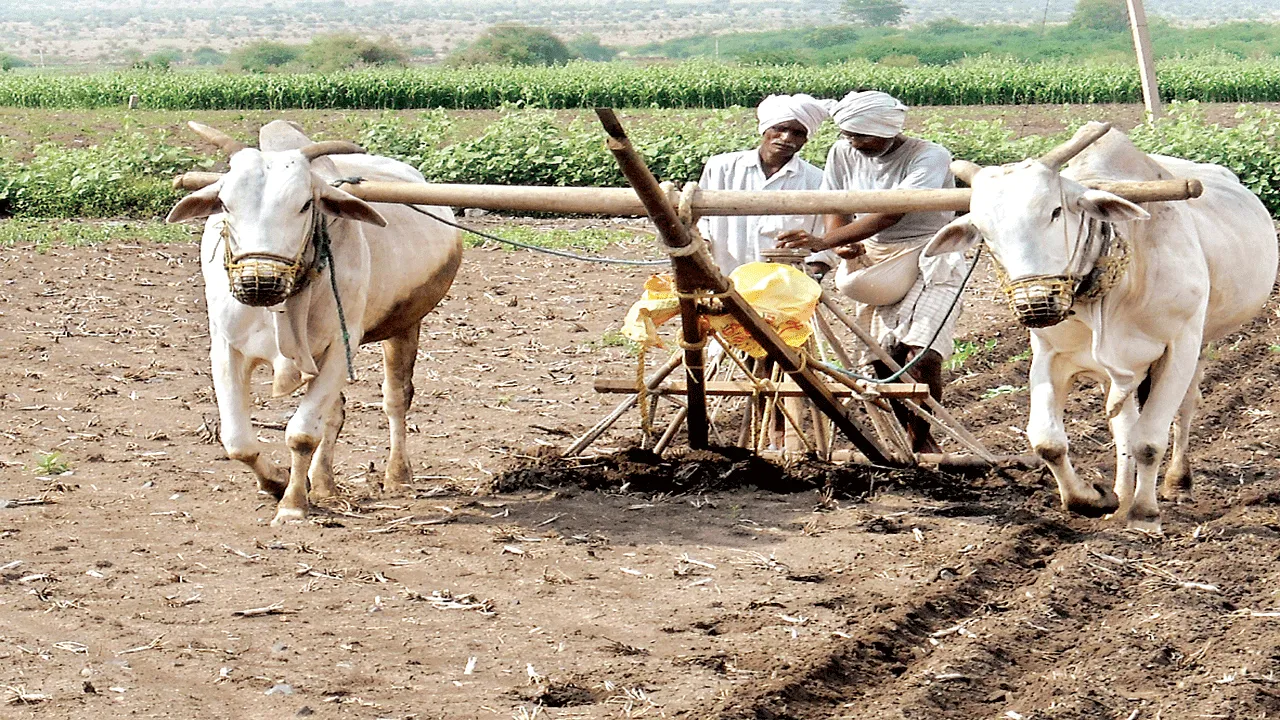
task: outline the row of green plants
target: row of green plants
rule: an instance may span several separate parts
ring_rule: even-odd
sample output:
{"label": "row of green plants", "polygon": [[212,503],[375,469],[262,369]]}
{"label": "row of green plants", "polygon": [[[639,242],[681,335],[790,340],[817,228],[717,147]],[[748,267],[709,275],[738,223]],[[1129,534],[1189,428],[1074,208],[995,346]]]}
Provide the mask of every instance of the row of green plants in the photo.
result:
{"label": "row of green plants", "polygon": [[[911,105],[1137,102],[1142,99],[1138,73],[1132,64],[1054,62],[1033,64],[988,57],[940,67],[894,67],[862,61],[817,67],[791,66],[745,66],[702,61],[644,67],[614,63],[575,62],[563,67],[515,67],[493,66],[274,75],[233,75],[208,72],[184,73],[127,72],[84,75],[11,74],[0,76],[0,105],[15,107],[82,108],[119,107],[136,94],[145,109],[410,109],[415,108],[482,109],[511,104],[535,108],[587,108],[601,106],[629,108],[719,108],[754,105],[769,93],[802,91],[821,97],[839,97],[858,86],[874,87],[889,92]],[[1166,100],[1237,101],[1280,101],[1280,60],[1218,59],[1170,59],[1159,64],[1161,91]]]}
{"label": "row of green plants", "polygon": [[[596,126],[581,117],[566,122],[554,111],[505,108],[494,121],[469,134],[457,132],[454,118],[444,111],[426,111],[413,118],[389,114],[366,119],[356,140],[373,152],[399,158],[419,168],[427,178],[437,182],[558,186],[621,186],[625,183]],[[173,175],[186,171],[212,168],[217,159],[164,135],[130,128],[100,145],[73,149],[47,142],[20,156],[0,151],[0,198],[0,213],[21,217],[66,218],[91,217],[155,217],[164,215],[181,194],[170,187]],[[1280,218],[1280,140],[1276,138],[1277,113],[1263,108],[1244,108],[1234,128],[1206,122],[1195,103],[1175,105],[1166,120],[1137,128],[1130,135],[1144,150],[1224,165],[1234,171]],[[659,178],[679,182],[698,179],[706,159],[714,154],[752,147],[759,141],[741,109],[704,112],[663,112],[632,129],[633,140]],[[1063,139],[1062,135],[1019,137],[1001,121],[954,120],[940,115],[927,120],[917,134],[948,146],[955,156],[984,164],[998,164],[1035,156]],[[807,144],[803,155],[820,166],[837,134],[829,123]]]}
{"label": "row of green plants", "polygon": [[[451,136],[451,120],[445,111],[426,112],[413,122],[391,115],[368,122],[359,140],[372,151],[402,159],[419,168],[428,179],[441,182],[495,184],[617,186],[626,184],[601,139],[598,127],[579,118],[565,125],[552,112],[508,110],[476,137],[442,145],[436,138]],[[1175,104],[1160,122],[1135,128],[1129,136],[1145,151],[1223,165],[1231,170],[1262,199],[1273,215],[1280,218],[1280,115],[1267,108],[1242,107],[1232,128],[1206,121],[1197,102]],[[632,139],[658,178],[680,182],[698,179],[708,156],[754,146],[759,140],[750,124],[741,122],[741,112],[724,110],[683,116],[674,113],[640,132],[632,132]],[[988,166],[1037,156],[1064,140],[1067,134],[1018,136],[1000,120],[956,120],[937,115],[928,119],[916,134],[948,147],[954,156]],[[805,147],[801,155],[820,167],[837,136],[836,128],[828,122]]]}

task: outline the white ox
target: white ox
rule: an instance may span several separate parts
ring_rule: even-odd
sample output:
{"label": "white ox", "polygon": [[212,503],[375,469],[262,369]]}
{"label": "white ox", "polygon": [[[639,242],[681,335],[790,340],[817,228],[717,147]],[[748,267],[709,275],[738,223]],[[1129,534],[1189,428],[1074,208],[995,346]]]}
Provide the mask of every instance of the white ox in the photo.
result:
{"label": "white ox", "polygon": [[[1173,451],[1163,487],[1165,499],[1181,500],[1191,489],[1191,471],[1186,455],[1188,436],[1199,399],[1204,345],[1237,329],[1261,310],[1277,276],[1277,242],[1271,219],[1262,202],[1221,166],[1141,153],[1121,132],[1112,130],[1082,152],[1060,175],[1057,167],[1079,148],[1081,136],[1106,130],[1094,122],[1077,134],[1076,147],[1063,146],[1040,160],[983,169],[973,174],[971,212],[940,230],[925,251],[926,255],[963,250],[984,239],[1004,276],[1001,280],[1020,321],[1032,328],[1031,403],[1027,432],[1032,448],[1051,468],[1065,509],[1093,517],[1114,512],[1131,527],[1159,532],[1156,480],[1175,418]],[[1070,463],[1062,410],[1076,375],[1098,378],[1105,390],[1106,410],[1118,454],[1114,490],[1082,480]],[[1202,197],[1183,202],[1151,203],[1146,209],[1110,193],[1087,189],[1081,182],[1172,179],[1195,178],[1205,185]],[[1124,257],[1120,245],[1128,245],[1128,261],[1117,265],[1123,272],[1107,281],[1092,271]]]}
{"label": "white ox", "polygon": [[[332,473],[332,450],[345,419],[343,389],[348,380],[348,364],[330,272],[336,270],[336,283],[352,351],[362,343],[382,342],[384,354],[383,400],[392,439],[382,487],[391,492],[404,487],[412,475],[405,444],[405,414],[413,395],[412,377],[422,318],[444,297],[459,267],[463,247],[457,231],[407,206],[387,205],[377,209],[329,184],[337,178],[355,176],[373,180],[425,182],[414,168],[387,158],[368,155],[350,142],[312,143],[296,126],[277,120],[260,129],[260,149],[247,148],[218,131],[192,122],[191,127],[231,155],[229,171],[221,180],[182,199],[167,216],[170,222],[208,216],[201,244],[202,265],[209,316],[213,378],[221,424],[221,441],[228,455],[252,467],[260,488],[280,499],[272,525],[304,517],[308,509],[308,478],[312,499],[332,496],[336,490]],[[307,387],[285,431],[292,464],[286,469],[268,460],[251,424],[249,382],[254,367],[265,364],[274,366],[273,392],[277,397]],[[320,247],[327,235],[333,263],[325,263]],[[450,208],[428,207],[430,213],[452,220]]]}

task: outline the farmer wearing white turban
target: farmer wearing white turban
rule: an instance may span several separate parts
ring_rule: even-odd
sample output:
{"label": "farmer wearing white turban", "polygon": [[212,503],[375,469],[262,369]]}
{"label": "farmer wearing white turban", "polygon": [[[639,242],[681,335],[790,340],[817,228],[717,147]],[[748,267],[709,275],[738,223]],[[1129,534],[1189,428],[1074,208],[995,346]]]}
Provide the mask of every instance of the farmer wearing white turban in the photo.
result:
{"label": "farmer wearing white turban", "polygon": [[[808,95],[770,95],[757,107],[758,129],[762,140],[757,148],[713,156],[706,163],[699,184],[704,190],[818,190],[824,177],[821,170],[799,157],[798,153],[828,117],[829,101],[818,100]],[[796,229],[809,234],[819,232],[821,217],[813,215],[785,215],[781,216],[724,216],[704,217],[699,220],[699,230],[710,245],[713,258],[726,275],[740,265],[760,260],[760,250],[774,246],[779,235]],[[838,264],[839,260],[832,252],[812,254],[809,258],[814,270],[824,271]]]}
{"label": "farmer wearing white turban", "polygon": [[833,121],[843,132],[870,136],[880,138],[892,138],[901,133],[905,124],[907,108],[900,101],[884,92],[876,91],[855,91],[848,94],[834,105],[831,113]]}
{"label": "farmer wearing white turban", "polygon": [[834,103],[824,100],[820,101],[806,94],[794,95],[770,95],[761,102],[757,109],[758,127],[757,132],[762,135],[769,129],[791,120],[797,121],[803,125],[809,137],[813,136],[822,124],[830,115],[829,109]]}
{"label": "farmer wearing white turban", "polygon": [[[941,400],[943,363],[952,353],[954,328],[960,312],[960,304],[950,310],[962,287],[964,262],[959,254],[926,258],[920,257],[924,244],[954,216],[952,212],[912,212],[900,214],[873,213],[825,216],[825,237],[796,232],[781,236],[779,245],[820,251],[833,250],[842,259],[836,279],[836,287],[854,300],[858,319],[900,364],[921,356],[910,373],[930,386],[931,395]],[[894,97],[879,91],[852,91],[831,108],[841,136],[828,153],[822,188],[832,190],[932,189],[955,187],[949,168],[952,154],[940,145],[902,134],[908,109]],[[906,422],[916,451],[936,451],[927,423],[899,408],[899,417]],[[881,378],[889,376],[888,367],[872,362]],[[863,362],[871,362],[870,353],[864,353]]]}

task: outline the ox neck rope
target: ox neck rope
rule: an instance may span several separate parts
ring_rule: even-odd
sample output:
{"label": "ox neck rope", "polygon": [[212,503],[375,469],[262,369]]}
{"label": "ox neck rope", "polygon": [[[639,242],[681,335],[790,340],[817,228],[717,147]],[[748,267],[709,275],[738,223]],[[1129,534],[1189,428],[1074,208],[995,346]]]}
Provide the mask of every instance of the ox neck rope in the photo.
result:
{"label": "ox neck rope", "polygon": [[[284,264],[287,270],[285,282],[287,290],[283,299],[269,304],[275,305],[295,295],[308,285],[312,277],[328,268],[331,288],[335,301],[344,348],[348,379],[354,382],[355,377],[350,336],[336,279],[328,222],[319,208],[318,198],[313,201],[311,222],[308,233],[297,255],[291,260],[265,254],[249,254],[236,257],[232,248],[235,234],[228,217],[224,216],[221,237],[224,248],[224,266],[232,283],[234,296],[237,281],[231,278],[239,271],[248,271],[255,281],[259,276],[258,266],[263,261]],[[310,249],[314,250],[310,262],[304,262],[304,258]]]}
{"label": "ox neck rope", "polygon": [[328,224],[321,213],[317,211],[316,216],[315,231],[312,236],[316,247],[316,272],[321,272],[328,268],[331,287],[335,301],[341,332],[344,347],[348,378],[352,382],[356,380],[353,365],[353,357],[349,333],[337,283]]}

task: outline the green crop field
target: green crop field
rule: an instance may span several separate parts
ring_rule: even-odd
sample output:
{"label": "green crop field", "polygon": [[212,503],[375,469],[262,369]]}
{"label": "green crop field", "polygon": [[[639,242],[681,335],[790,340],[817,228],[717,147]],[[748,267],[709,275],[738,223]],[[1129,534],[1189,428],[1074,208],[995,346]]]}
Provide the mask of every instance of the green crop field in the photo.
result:
{"label": "green crop field", "polygon": [[[0,213],[27,218],[152,218],[164,215],[181,194],[170,187],[173,175],[190,170],[212,168],[222,161],[208,145],[181,127],[191,112],[7,110],[0,117]],[[486,184],[617,186],[625,184],[590,112],[507,108],[501,111],[343,112],[307,111],[198,113],[199,118],[252,143],[257,125],[282,115],[300,120],[315,137],[354,139],[372,151],[407,161],[433,181]],[[1267,108],[1245,105],[1232,117],[1233,106],[1206,108],[1193,103],[1173,107],[1170,117],[1152,126],[1140,125],[1130,134],[1143,149],[1226,165],[1280,215],[1280,143],[1276,136],[1277,115]],[[920,108],[913,112],[910,132],[945,144],[955,156],[990,165],[1031,157],[1057,142],[1085,119],[1110,119],[1096,105],[1001,112],[998,108]],[[708,156],[753,146],[757,142],[750,108],[718,110],[632,110],[623,114],[633,140],[659,178],[679,182],[697,179]],[[836,134],[829,123],[806,145],[804,156],[821,166]],[[1133,111],[1112,105],[1111,111]]]}
{"label": "green crop field", "polygon": [[[562,67],[484,67],[460,69],[372,70],[316,74],[248,74],[142,72],[60,75],[13,73],[0,76],[0,106],[42,108],[119,108],[135,93],[149,109],[379,109],[433,108],[456,109],[496,108],[509,104],[533,108],[585,108],[604,106],[628,108],[721,108],[753,105],[769,93],[807,92],[820,97],[838,97],[856,86],[880,88],[913,105],[937,105],[1136,102],[1142,99],[1138,73],[1131,64],[1060,62],[1028,64],[1006,59],[978,58],[947,66],[892,67],[863,61],[815,67],[791,66],[742,66],[701,61],[643,67],[616,63],[575,63]],[[1229,102],[1280,101],[1280,60],[1170,59],[1158,65],[1162,92],[1166,99]]]}

